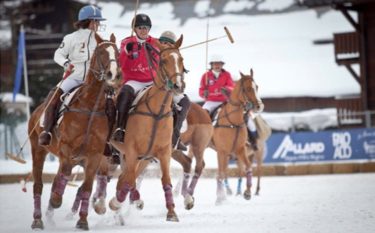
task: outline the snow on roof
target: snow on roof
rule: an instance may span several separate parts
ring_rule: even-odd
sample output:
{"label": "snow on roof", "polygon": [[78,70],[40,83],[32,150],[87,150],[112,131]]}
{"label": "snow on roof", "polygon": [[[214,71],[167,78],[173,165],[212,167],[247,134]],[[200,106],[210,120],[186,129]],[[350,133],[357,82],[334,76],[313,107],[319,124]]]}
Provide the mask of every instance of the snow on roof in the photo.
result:
{"label": "snow on roof", "polygon": [[[13,102],[13,93],[9,92],[3,92],[5,93],[0,93],[0,102]],[[20,103],[28,103],[26,102],[32,103],[32,98],[31,98],[19,93],[16,96],[15,102]]]}

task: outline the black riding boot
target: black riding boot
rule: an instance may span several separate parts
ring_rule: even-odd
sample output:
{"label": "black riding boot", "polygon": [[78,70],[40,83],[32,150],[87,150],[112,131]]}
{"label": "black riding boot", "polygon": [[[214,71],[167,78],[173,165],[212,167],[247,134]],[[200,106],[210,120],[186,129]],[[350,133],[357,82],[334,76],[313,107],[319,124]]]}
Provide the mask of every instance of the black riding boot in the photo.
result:
{"label": "black riding boot", "polygon": [[248,134],[248,140],[253,149],[256,151],[258,150],[257,142],[257,138],[258,138],[256,130],[255,132],[251,132],[248,128],[247,130]]}
{"label": "black riding boot", "polygon": [[38,141],[39,145],[44,146],[48,146],[51,142],[52,136],[51,131],[53,127],[55,124],[57,117],[57,109],[60,105],[60,98],[61,96],[64,92],[59,88],[57,89],[52,89],[50,92],[46,101],[47,105],[50,102],[45,111],[44,122],[44,129],[40,135]]}
{"label": "black riding boot", "polygon": [[188,111],[190,107],[191,103],[189,99],[185,94],[184,97],[177,104],[177,106],[175,106],[174,105],[173,124],[172,147],[177,149],[180,150],[186,151],[187,147],[180,141],[180,132],[183,122],[186,118]]}
{"label": "black riding boot", "polygon": [[126,123],[128,118],[128,112],[135,97],[134,90],[131,86],[127,85],[124,85],[121,90],[117,99],[117,126],[115,131],[113,137],[114,140],[122,143],[124,142],[125,130]]}

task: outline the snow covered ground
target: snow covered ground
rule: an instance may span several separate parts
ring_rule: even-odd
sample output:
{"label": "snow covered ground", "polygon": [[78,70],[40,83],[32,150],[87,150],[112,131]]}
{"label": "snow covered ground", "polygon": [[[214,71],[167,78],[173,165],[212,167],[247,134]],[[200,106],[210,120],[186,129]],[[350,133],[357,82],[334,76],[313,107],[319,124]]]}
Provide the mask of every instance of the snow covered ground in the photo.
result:
{"label": "snow covered ground", "polygon": [[[310,232],[325,233],[347,232],[358,233],[372,233],[375,228],[375,174],[366,174],[329,175],[280,177],[263,177],[261,196],[254,196],[249,202],[238,196],[229,196],[224,204],[220,206],[215,206],[216,181],[212,179],[203,179],[198,182],[195,197],[195,207],[189,211],[184,209],[182,197],[175,198],[176,210],[180,223],[165,222],[166,214],[164,196],[159,179],[151,178],[144,180],[141,190],[142,197],[145,202],[145,208],[141,211],[131,208],[126,204],[123,209],[125,220],[125,226],[115,225],[113,214],[108,212],[103,216],[98,216],[91,210],[88,220],[91,232],[164,233],[206,233],[227,232],[245,233],[254,232],[267,233],[283,232],[292,233]],[[19,184],[0,185],[0,198],[2,202],[0,210],[0,232],[22,233],[31,231],[32,214],[33,210],[32,185],[28,183],[28,193],[23,193]],[[62,207],[55,211],[55,218],[56,226],[49,225],[44,216],[45,226],[44,232],[76,232],[75,227],[77,217],[73,220],[65,220],[65,216],[69,211],[77,188],[67,187]],[[42,208],[45,212],[49,196],[51,185],[45,183],[42,201]],[[116,180],[109,182],[108,200],[114,195]],[[235,179],[229,179],[233,189],[235,185]]]}

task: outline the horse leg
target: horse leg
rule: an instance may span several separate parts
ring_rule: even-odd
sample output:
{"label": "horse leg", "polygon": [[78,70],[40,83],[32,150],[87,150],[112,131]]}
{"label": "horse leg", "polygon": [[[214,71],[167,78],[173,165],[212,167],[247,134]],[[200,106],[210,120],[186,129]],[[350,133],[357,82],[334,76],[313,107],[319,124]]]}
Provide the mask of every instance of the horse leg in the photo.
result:
{"label": "horse leg", "polygon": [[242,191],[242,178],[240,175],[238,178],[237,186],[237,190],[236,195],[241,195]]}
{"label": "horse leg", "polygon": [[69,220],[73,219],[73,217],[78,211],[79,206],[81,202],[81,190],[82,186],[80,186],[77,190],[76,196],[71,209],[71,212],[67,214],[66,219]]}
{"label": "horse leg", "polygon": [[98,215],[102,215],[105,214],[106,210],[105,202],[107,185],[108,183],[108,176],[106,175],[96,175],[96,190],[94,194],[92,199],[93,205],[95,211]]}
{"label": "horse leg", "polygon": [[218,168],[217,187],[217,195],[216,204],[218,205],[222,203],[226,198],[226,195],[224,189],[224,180],[226,176],[226,171],[228,164],[229,160],[229,156],[224,152],[222,151],[218,152],[220,151],[217,152],[218,160]]}
{"label": "horse leg", "polygon": [[168,210],[167,215],[167,221],[171,221],[178,222],[179,220],[174,210],[175,205],[174,202],[173,198],[171,180],[169,171],[170,167],[170,151],[162,151],[157,155],[157,159],[158,157],[160,161],[160,166],[162,174],[162,178],[161,179],[166,201],[166,206]]}
{"label": "horse leg", "polygon": [[114,211],[119,212],[121,208],[121,204],[125,201],[128,194],[130,192],[134,189],[135,189],[135,180],[136,168],[139,162],[135,160],[137,156],[135,151],[129,151],[125,154],[127,155],[126,160],[125,167],[118,180],[116,190],[116,195],[110,200],[109,205],[110,209]]}
{"label": "horse leg", "polygon": [[89,205],[89,200],[92,190],[92,189],[94,178],[100,164],[100,159],[102,155],[100,154],[90,154],[90,158],[87,161],[87,162],[85,170],[85,177],[81,187],[80,195],[81,197],[81,204],[79,212],[80,219],[77,221],[76,226],[77,229],[85,230],[89,230],[88,222],[87,220]]}
{"label": "horse leg", "polygon": [[252,177],[252,169],[250,160],[246,157],[246,147],[244,146],[240,148],[239,149],[237,153],[238,160],[243,164],[245,165],[246,179],[246,189],[244,193],[244,197],[246,200],[250,200],[251,199],[251,195]]}
{"label": "horse leg", "polygon": [[33,168],[32,172],[34,181],[33,189],[34,207],[33,217],[34,219],[31,226],[32,229],[44,229],[44,225],[42,219],[41,202],[41,198],[43,187],[42,177],[43,167],[47,153],[42,147],[37,146],[39,142],[34,138],[36,137],[31,137],[30,140],[32,147],[32,152]]}
{"label": "horse leg", "polygon": [[259,149],[256,153],[257,167],[257,183],[255,195],[259,195],[260,189],[260,181],[262,174],[262,165],[263,161],[264,145],[263,143],[259,143],[257,144],[261,146],[260,147]]}
{"label": "horse leg", "polygon": [[229,183],[227,176],[224,180],[224,184],[226,189],[226,194],[230,196],[231,194],[232,196],[233,192],[229,184]]}
{"label": "horse leg", "polygon": [[54,209],[58,208],[61,206],[62,202],[62,198],[70,175],[71,175],[72,165],[68,160],[63,157],[63,155],[59,155],[60,161],[59,171],[58,172],[55,177],[52,185],[50,198],[46,213],[46,216],[48,221],[50,225],[55,225],[55,223],[53,219],[54,213]]}
{"label": "horse leg", "polygon": [[173,159],[181,164],[183,168],[183,177],[181,191],[182,196],[185,197],[188,193],[188,183],[190,179],[191,167],[192,160],[181,151],[179,150],[174,150],[172,154],[172,157]]}

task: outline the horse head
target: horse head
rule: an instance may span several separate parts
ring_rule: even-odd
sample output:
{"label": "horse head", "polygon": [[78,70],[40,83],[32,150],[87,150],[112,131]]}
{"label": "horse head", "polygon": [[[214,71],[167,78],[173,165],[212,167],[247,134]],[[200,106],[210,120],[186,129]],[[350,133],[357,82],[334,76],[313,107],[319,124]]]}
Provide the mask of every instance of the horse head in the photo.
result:
{"label": "horse head", "polygon": [[97,43],[97,46],[92,57],[90,66],[90,70],[95,78],[99,81],[105,81],[108,86],[114,86],[118,84],[121,79],[121,71],[118,63],[119,53],[118,49],[116,45],[116,39],[113,33],[112,33],[109,40],[104,40],[97,34],[95,34],[95,38]]}
{"label": "horse head", "polygon": [[179,49],[182,43],[183,39],[183,35],[182,34],[175,44],[163,44],[157,43],[160,53],[159,68],[158,72],[159,82],[161,82],[157,85],[162,85],[166,91],[172,91],[178,94],[183,92],[185,88],[184,75],[185,70],[183,62],[183,58],[180,53]]}
{"label": "horse head", "polygon": [[239,85],[240,87],[239,99],[243,104],[247,106],[248,109],[252,109],[256,112],[262,112],[264,108],[264,105],[258,94],[258,86],[255,82],[254,78],[253,77],[253,71],[254,70],[250,69],[250,75],[245,75],[241,72],[240,71],[241,78],[239,81],[241,85]]}

